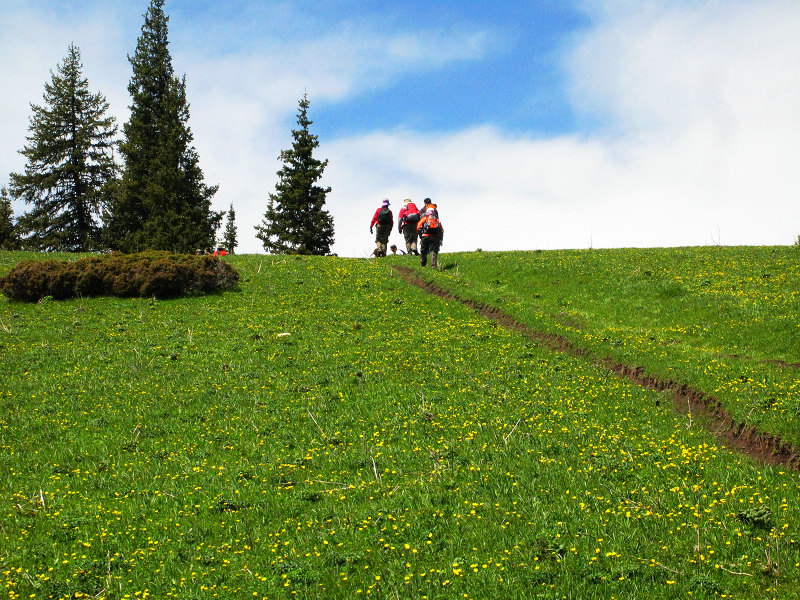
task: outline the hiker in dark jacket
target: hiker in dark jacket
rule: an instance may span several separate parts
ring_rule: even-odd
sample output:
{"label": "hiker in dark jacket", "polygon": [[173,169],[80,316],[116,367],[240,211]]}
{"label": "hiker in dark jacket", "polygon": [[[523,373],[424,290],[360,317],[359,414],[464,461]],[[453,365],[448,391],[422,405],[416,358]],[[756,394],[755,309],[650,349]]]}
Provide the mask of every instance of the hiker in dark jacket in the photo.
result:
{"label": "hiker in dark jacket", "polygon": [[388,199],[383,199],[382,204],[376,211],[370,224],[370,233],[373,233],[373,227],[375,227],[376,239],[376,245],[375,256],[384,257],[387,255],[387,248],[389,237],[394,225],[393,215],[389,207],[390,203]]}
{"label": "hiker in dark jacket", "polygon": [[432,202],[431,198],[425,198],[423,202],[424,202],[424,206],[421,210],[421,216],[426,215],[428,210],[432,208],[435,212],[435,217],[439,219],[438,209],[437,205]]}
{"label": "hiker in dark jacket", "polygon": [[431,258],[431,266],[438,269],[438,255],[443,239],[443,228],[436,214],[436,209],[429,207],[425,215],[420,220],[417,226],[417,230],[421,241],[420,248],[421,266],[425,267],[427,263],[427,256],[430,252]]}

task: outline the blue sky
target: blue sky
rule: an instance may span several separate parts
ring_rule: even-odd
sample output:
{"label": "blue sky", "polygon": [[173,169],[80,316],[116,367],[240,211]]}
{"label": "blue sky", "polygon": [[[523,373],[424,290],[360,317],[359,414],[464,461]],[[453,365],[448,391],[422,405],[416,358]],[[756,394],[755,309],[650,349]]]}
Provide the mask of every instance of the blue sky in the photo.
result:
{"label": "blue sky", "polygon": [[447,69],[423,70],[408,73],[385,88],[366,93],[357,102],[324,106],[317,111],[320,135],[338,135],[400,126],[427,131],[454,131],[479,123],[495,126],[513,132],[526,132],[536,135],[552,135],[576,130],[575,117],[565,92],[559,62],[560,50],[582,25],[586,26],[586,19],[567,2],[511,2],[487,10],[486,3],[443,3],[420,2],[399,3],[387,13],[378,10],[373,17],[379,30],[446,31],[455,23],[468,35],[482,36],[480,60],[456,60]]}
{"label": "blue sky", "polygon": [[[323,183],[332,187],[327,203],[336,223],[335,251],[344,256],[367,257],[374,246],[367,225],[376,205],[386,196],[397,211],[403,198],[437,200],[447,233],[444,250],[564,248],[725,244],[791,244],[800,232],[800,167],[800,4],[794,0],[606,0],[486,2],[248,1],[166,0],[175,73],[185,74],[195,143],[208,183],[221,185],[214,204],[220,210],[236,207],[241,252],[261,252],[253,229],[266,208],[267,194],[274,189],[280,151],[289,146],[299,98],[308,92],[313,131],[321,140],[318,157],[330,159]],[[31,102],[40,103],[44,84],[74,41],[80,48],[91,89],[105,93],[120,125],[127,119],[129,65],[148,2],[97,0],[0,0],[0,82],[0,184],[25,165],[17,151],[24,145]],[[486,227],[486,214],[502,209],[504,227]]]}

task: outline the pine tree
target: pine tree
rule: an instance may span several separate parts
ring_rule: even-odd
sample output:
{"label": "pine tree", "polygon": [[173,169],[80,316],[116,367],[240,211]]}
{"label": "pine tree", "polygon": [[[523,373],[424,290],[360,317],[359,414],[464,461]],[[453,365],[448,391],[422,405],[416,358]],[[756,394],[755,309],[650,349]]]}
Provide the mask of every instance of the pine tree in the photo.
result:
{"label": "pine tree", "polygon": [[237,228],[235,224],[235,212],[232,203],[227,214],[227,220],[226,227],[224,232],[223,241],[224,246],[229,253],[233,254],[236,246],[238,245],[237,240]]}
{"label": "pine tree", "polygon": [[124,172],[107,219],[110,244],[115,250],[132,251],[146,248],[187,252],[212,245],[223,214],[211,210],[211,200],[219,187],[204,184],[197,153],[192,144],[193,136],[188,125],[189,115],[185,78],[175,77],[168,47],[168,19],[163,10],[163,0],[151,0],[134,56],[129,58],[133,73],[128,88],[132,99],[130,120],[123,126],[124,139],[119,146],[125,161]]}
{"label": "pine tree", "polygon": [[277,173],[279,177],[275,193],[270,195],[267,209],[261,224],[256,226],[257,237],[262,240],[264,249],[273,253],[314,254],[321,255],[329,254],[334,240],[333,218],[324,208],[326,197],[332,188],[322,188],[316,185],[329,161],[319,161],[313,157],[313,151],[320,145],[317,136],[309,133],[309,126],[313,123],[306,114],[310,103],[305,93],[299,104],[297,119],[299,129],[292,130],[293,144],[291,149],[282,151],[279,158],[283,161],[283,166]]}
{"label": "pine tree", "polygon": [[14,221],[11,201],[5,186],[0,189],[0,249],[5,250],[16,250],[20,248],[19,239]]}
{"label": "pine tree", "polygon": [[80,50],[71,43],[66,56],[45,86],[43,106],[31,104],[33,114],[30,119],[28,143],[20,152],[28,160],[23,174],[10,174],[12,197],[23,199],[34,208],[19,218],[19,228],[26,237],[26,246],[41,250],[82,251],[97,249],[100,244],[99,218],[103,208],[105,187],[115,176],[116,168],[113,156],[114,137],[117,131],[113,117],[104,115],[109,106],[102,93],[91,94],[87,79],[83,77]]}

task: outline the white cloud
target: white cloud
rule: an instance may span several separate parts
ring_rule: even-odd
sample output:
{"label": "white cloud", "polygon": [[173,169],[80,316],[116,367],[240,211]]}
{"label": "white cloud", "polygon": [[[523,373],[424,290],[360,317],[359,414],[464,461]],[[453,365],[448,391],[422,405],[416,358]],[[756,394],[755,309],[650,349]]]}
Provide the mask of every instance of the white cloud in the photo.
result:
{"label": "white cloud", "polygon": [[619,126],[638,130],[680,128],[688,120],[704,120],[725,135],[743,120],[751,121],[763,114],[771,124],[771,116],[763,113],[776,110],[783,112],[797,106],[800,84],[796,58],[800,49],[800,6],[795,2],[757,1],[748,2],[662,3],[648,2],[630,10],[600,13],[598,25],[572,52],[570,67],[573,75],[573,97],[575,104],[590,111],[599,110],[613,118]]}
{"label": "white cloud", "polygon": [[[676,229],[705,220],[710,228],[719,226],[724,243],[789,243],[792,231],[800,230],[800,214],[794,199],[800,175],[793,164],[800,148],[800,63],[800,3],[779,1],[646,3],[642,10],[628,3],[609,3],[611,19],[602,18],[590,34],[577,46],[570,63],[575,96],[607,116],[616,135],[610,142],[631,160],[619,174],[637,191],[645,207],[654,205],[649,199],[658,191],[686,201],[686,211],[678,215],[684,223],[669,222]],[[702,239],[689,239],[688,243],[703,243]]]}
{"label": "white cloud", "polygon": [[382,194],[396,200],[429,196],[439,201],[447,236],[446,250],[534,248],[697,245],[710,244],[788,244],[800,233],[800,171],[796,164],[800,146],[800,7],[796,2],[747,2],[609,2],[593,13],[594,25],[577,40],[565,60],[575,107],[587,121],[598,124],[590,134],[541,140],[514,136],[487,128],[434,136],[398,131],[341,140],[329,146],[334,205],[345,215],[359,215],[358,225],[337,221],[337,250],[344,255],[365,256],[372,248],[366,225]]}

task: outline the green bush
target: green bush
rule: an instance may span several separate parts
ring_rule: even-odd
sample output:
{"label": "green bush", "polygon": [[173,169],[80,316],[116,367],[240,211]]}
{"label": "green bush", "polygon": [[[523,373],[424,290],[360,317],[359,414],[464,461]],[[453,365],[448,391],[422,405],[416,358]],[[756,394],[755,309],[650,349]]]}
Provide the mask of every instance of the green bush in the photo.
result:
{"label": "green bush", "polygon": [[17,264],[0,282],[0,290],[10,299],[35,302],[47,296],[57,299],[110,295],[122,297],[144,297],[171,298],[192,293],[208,293],[230,289],[238,284],[239,276],[235,269],[215,256],[200,256],[151,251],[131,255],[119,254],[87,257],[74,262],[50,260],[46,261],[27,261]]}

